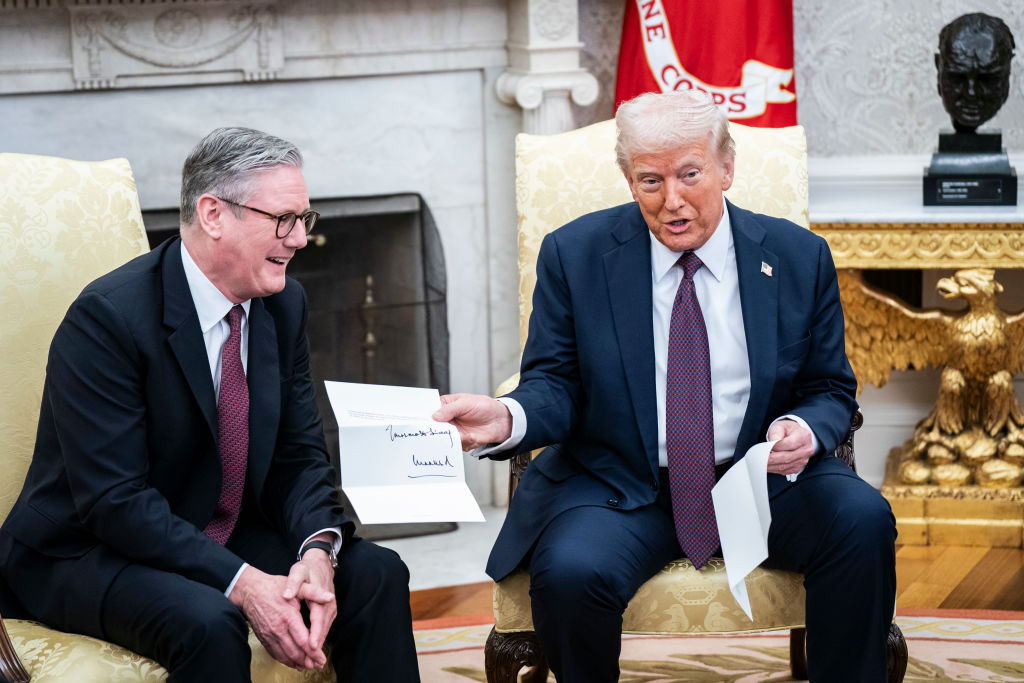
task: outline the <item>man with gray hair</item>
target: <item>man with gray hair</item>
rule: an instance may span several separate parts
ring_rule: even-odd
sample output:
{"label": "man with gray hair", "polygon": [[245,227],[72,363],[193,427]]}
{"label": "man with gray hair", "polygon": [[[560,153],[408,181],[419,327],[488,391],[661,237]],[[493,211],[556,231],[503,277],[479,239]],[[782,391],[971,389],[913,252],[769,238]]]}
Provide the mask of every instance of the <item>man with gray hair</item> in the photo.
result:
{"label": "man with gray hair", "polygon": [[722,197],[733,181],[735,151],[724,114],[698,91],[645,94],[619,106],[617,156],[635,201],[581,217],[546,236],[539,250],[533,307],[518,388],[500,399],[464,394],[445,396],[435,418],[457,424],[465,448],[498,460],[546,446],[525,471],[488,562],[487,574],[499,581],[521,565],[529,569],[533,621],[542,650],[560,683],[616,682],[623,610],[639,587],[672,560],[686,555],[699,570],[720,546],[710,488],[756,441],[775,440],[767,465],[771,515],[768,564],[805,574],[808,669],[811,681],[861,683],[886,681],[886,641],[895,602],[894,520],[886,500],[833,454],[851,426],[856,382],[844,352],[844,326],[834,265],[825,240],[790,222],[742,210]]}
{"label": "man with gray hair", "polygon": [[299,149],[285,140],[247,128],[220,128],[203,138],[185,161],[182,177],[180,236],[89,284],[71,306],[51,344],[35,450],[22,492],[0,531],[0,572],[31,617],[49,625],[115,642],[161,663],[172,681],[247,681],[250,677],[249,625],[273,658],[300,671],[325,666],[325,643],[340,681],[418,681],[409,603],[408,570],[396,554],[357,537],[339,502],[337,476],[329,461],[312,388],[306,332],[307,304],[301,285],[285,275],[288,262],[304,245],[319,215],[310,209]]}

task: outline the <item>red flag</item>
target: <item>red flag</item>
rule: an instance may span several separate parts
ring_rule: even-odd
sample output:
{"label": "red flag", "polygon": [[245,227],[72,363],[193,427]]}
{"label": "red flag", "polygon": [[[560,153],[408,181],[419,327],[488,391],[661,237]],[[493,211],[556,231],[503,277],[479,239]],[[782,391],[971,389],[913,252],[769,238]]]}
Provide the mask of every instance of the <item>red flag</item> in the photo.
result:
{"label": "red flag", "polygon": [[695,88],[709,93],[730,119],[750,126],[777,127],[795,125],[797,121],[794,77],[792,0],[627,0],[619,59],[615,106],[641,93]]}

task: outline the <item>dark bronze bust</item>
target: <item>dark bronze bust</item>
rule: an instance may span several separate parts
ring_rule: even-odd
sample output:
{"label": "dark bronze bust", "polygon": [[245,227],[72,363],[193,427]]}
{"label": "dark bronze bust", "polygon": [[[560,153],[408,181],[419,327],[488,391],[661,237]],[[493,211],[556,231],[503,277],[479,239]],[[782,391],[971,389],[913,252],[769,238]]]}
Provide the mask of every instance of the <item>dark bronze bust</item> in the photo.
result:
{"label": "dark bronze bust", "polygon": [[935,62],[938,72],[937,84],[945,109],[950,114],[956,133],[973,134],[978,127],[993,117],[1007,99],[1010,85],[1010,68],[1015,46],[1014,39],[1009,29],[1001,19],[981,13],[971,13],[957,18],[942,28],[939,38],[939,50],[935,55]]}

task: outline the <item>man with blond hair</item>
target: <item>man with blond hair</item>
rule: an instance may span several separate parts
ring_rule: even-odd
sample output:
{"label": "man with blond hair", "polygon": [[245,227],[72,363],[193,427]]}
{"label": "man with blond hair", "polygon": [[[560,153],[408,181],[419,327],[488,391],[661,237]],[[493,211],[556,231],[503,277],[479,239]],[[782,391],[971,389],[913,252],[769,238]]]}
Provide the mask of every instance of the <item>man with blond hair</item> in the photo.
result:
{"label": "man with blond hair", "polygon": [[844,351],[844,327],[835,270],[828,247],[822,239],[790,222],[745,211],[723,199],[733,180],[735,150],[725,117],[702,93],[645,94],[623,104],[617,112],[617,159],[636,201],[581,217],[546,236],[539,252],[533,307],[518,388],[500,399],[461,394],[447,396],[435,417],[458,425],[465,448],[498,460],[547,446],[524,473],[486,568],[499,581],[522,564],[529,569],[534,626],[552,670],[561,683],[617,681],[622,613],[637,589],[671,560],[686,555],[698,569],[720,547],[710,490],[717,478],[759,440],[775,440],[767,466],[772,522],[768,540],[770,565],[804,573],[807,592],[807,647],[811,680],[825,683],[886,681],[886,641],[895,598],[894,520],[886,500],[833,455],[851,425],[856,383]]}

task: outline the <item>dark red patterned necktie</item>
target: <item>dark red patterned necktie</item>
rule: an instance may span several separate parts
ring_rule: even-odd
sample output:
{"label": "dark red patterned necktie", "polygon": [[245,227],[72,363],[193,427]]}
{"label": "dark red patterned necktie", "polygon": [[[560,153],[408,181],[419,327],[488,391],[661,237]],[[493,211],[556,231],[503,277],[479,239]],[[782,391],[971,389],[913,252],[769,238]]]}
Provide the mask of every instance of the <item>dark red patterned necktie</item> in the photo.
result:
{"label": "dark red patterned necktie", "polygon": [[249,396],[245,374],[240,356],[241,323],[244,312],[241,305],[235,305],[226,316],[231,329],[222,351],[222,365],[218,404],[218,442],[222,471],[222,483],[216,511],[213,518],[204,531],[208,536],[222,545],[226,543],[236,524],[242,502],[248,454],[249,436]]}
{"label": "dark red patterned necktie", "polygon": [[693,276],[703,265],[694,252],[685,252],[678,262],[685,273],[675,296],[670,323],[666,380],[666,448],[672,506],[677,538],[685,554],[696,568],[701,568],[720,544],[711,493],[715,480],[711,382],[707,331],[694,288]]}

